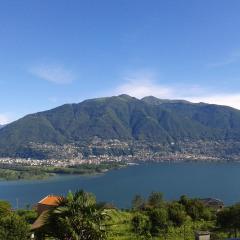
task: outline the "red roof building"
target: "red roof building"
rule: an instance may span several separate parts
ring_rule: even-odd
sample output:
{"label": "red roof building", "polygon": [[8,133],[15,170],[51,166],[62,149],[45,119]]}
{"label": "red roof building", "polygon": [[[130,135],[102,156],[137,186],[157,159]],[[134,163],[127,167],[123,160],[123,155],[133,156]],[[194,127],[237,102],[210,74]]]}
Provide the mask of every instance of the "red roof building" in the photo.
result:
{"label": "red roof building", "polygon": [[47,196],[38,202],[36,206],[36,210],[38,214],[38,218],[36,220],[32,225],[31,229],[34,230],[40,228],[44,223],[44,219],[48,211],[57,206],[58,206],[59,202],[62,198],[61,196],[53,195],[49,195]]}

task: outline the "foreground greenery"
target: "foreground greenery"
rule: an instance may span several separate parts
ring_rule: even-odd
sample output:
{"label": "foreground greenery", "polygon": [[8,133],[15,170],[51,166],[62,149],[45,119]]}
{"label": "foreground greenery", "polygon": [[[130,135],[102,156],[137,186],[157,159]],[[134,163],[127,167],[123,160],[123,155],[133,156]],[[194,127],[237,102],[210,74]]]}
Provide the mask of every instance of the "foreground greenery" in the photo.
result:
{"label": "foreground greenery", "polygon": [[5,168],[0,168],[0,179],[7,180],[34,180],[45,179],[53,176],[57,174],[75,174],[86,175],[103,173],[109,170],[113,169],[117,169],[125,166],[125,164],[123,163],[110,163],[108,162],[104,163],[104,162],[100,164],[83,164],[75,166],[69,167],[55,167],[45,166],[37,167],[39,166],[34,167],[30,166],[12,166],[10,165],[0,166]]}
{"label": "foreground greenery", "polygon": [[[138,195],[133,198],[131,209],[118,209],[110,204],[104,203],[97,203],[94,195],[83,191],[78,191],[75,193],[70,193],[65,197],[59,197],[59,201],[57,206],[48,211],[43,219],[43,225],[34,231],[35,235],[35,239],[42,240],[91,240],[137,240],[141,239],[164,240],[193,240],[196,231],[203,230],[211,231],[211,240],[220,240],[229,237],[240,237],[240,204],[236,204],[218,211],[204,205],[201,201],[183,196],[177,201],[165,201],[162,194],[158,192],[152,192],[149,197],[145,199]],[[33,210],[29,210],[25,209],[13,211],[9,203],[4,201],[0,201],[0,239],[9,240],[22,240],[29,239],[31,234],[31,224],[37,219],[37,213]]]}

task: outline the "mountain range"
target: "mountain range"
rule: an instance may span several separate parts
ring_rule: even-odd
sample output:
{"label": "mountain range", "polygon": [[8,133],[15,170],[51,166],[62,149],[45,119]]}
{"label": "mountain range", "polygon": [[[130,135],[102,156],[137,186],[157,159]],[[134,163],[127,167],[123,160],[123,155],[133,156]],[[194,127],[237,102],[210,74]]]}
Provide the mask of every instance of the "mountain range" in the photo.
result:
{"label": "mountain range", "polygon": [[240,111],[231,107],[202,103],[193,103],[183,100],[172,100],[160,99],[150,96],[139,99],[126,95],[121,95],[110,97],[86,100],[77,104],[66,104],[48,111],[40,112],[28,115],[0,129],[0,157],[12,156],[29,157],[34,156],[34,151],[39,151],[29,146],[32,144],[53,144],[59,146],[66,144],[78,144],[90,141],[96,137],[105,140],[116,139],[122,141],[138,141],[142,142],[168,144],[185,141],[240,141]]}

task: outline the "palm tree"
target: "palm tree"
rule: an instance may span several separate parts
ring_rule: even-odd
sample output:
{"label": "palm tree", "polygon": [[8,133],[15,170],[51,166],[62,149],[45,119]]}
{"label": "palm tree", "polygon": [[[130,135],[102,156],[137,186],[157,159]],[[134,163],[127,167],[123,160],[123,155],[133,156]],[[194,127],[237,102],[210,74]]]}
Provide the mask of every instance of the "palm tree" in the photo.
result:
{"label": "palm tree", "polygon": [[45,223],[41,230],[43,232],[47,235],[56,239],[63,240],[102,240],[106,239],[106,228],[104,225],[104,220],[108,217],[104,210],[97,207],[96,202],[95,196],[93,194],[85,192],[81,190],[74,193],[69,192],[66,198],[59,198],[58,206],[48,212],[46,216]]}

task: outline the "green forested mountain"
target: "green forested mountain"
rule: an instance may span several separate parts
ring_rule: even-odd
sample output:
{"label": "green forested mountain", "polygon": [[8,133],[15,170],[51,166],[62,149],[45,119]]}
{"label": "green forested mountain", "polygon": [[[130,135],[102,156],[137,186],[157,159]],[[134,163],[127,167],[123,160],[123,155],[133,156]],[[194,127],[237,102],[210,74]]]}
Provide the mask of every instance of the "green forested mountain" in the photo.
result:
{"label": "green forested mountain", "polygon": [[102,139],[137,140],[166,143],[188,140],[240,140],[240,111],[229,107],[201,103],[195,104],[181,100],[163,100],[152,97],[146,97],[140,100],[126,95],[93,99],[84,101],[78,104],[67,104],[48,111],[31,114],[24,117],[6,126],[0,130],[0,154],[5,156],[12,152],[16,152],[23,148],[29,143],[50,143],[59,145],[67,143],[73,143],[85,141],[92,139],[96,136]]}

